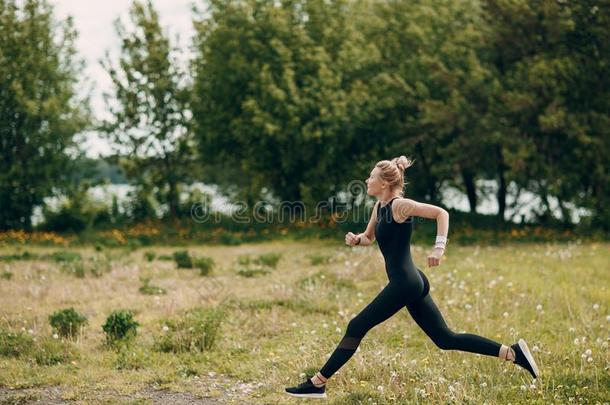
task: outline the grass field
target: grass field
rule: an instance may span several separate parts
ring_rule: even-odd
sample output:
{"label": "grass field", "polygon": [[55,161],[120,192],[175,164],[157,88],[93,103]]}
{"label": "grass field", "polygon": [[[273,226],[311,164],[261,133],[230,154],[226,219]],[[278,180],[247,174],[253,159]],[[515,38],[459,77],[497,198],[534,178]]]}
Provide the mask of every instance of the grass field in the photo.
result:
{"label": "grass field", "polygon": [[[0,350],[0,403],[27,403],[38,399],[47,404],[73,400],[79,403],[216,403],[287,404],[304,402],[282,394],[285,386],[296,384],[323,364],[343,335],[347,322],[374,297],[387,281],[382,258],[377,247],[350,248],[326,242],[296,242],[286,241],[234,246],[188,247],[191,256],[213,258],[215,265],[210,275],[201,275],[199,269],[179,269],[169,255],[183,248],[157,247],[132,251],[116,249],[75,249],[52,254],[62,249],[24,246],[21,251],[6,247],[0,250]],[[548,243],[493,246],[450,246],[440,267],[424,268],[426,248],[413,246],[414,261],[429,277],[432,295],[453,331],[480,334],[509,345],[524,336],[533,350],[543,377],[535,384],[521,368],[496,358],[438,349],[413,322],[405,309],[366,335],[357,353],[329,382],[327,390],[329,404],[411,404],[450,403],[489,404],[610,403],[610,243]],[[125,344],[107,344],[102,326],[111,312],[120,309],[131,310],[138,324],[137,335]],[[53,334],[48,317],[55,311],[71,307],[88,318],[88,323],[72,341]],[[199,333],[206,334],[206,343],[201,345]]]}

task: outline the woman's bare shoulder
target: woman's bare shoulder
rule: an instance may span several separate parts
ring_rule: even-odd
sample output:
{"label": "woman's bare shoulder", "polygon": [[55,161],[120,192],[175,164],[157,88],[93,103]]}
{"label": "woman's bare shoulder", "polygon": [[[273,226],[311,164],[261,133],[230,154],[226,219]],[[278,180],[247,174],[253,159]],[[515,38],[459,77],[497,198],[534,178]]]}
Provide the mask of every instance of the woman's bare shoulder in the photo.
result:
{"label": "woman's bare shoulder", "polygon": [[395,199],[392,206],[392,211],[394,218],[397,222],[404,222],[410,217],[417,206],[418,202],[412,199],[408,198],[401,198],[403,197]]}

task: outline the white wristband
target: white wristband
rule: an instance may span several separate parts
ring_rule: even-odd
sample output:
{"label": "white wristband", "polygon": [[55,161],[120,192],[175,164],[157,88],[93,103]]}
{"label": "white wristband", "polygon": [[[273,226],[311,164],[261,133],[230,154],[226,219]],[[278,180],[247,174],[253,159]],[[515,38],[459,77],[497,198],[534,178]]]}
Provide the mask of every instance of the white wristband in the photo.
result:
{"label": "white wristband", "polygon": [[446,244],[447,242],[447,237],[442,235],[437,235],[436,237],[435,244],[440,242],[441,243]]}

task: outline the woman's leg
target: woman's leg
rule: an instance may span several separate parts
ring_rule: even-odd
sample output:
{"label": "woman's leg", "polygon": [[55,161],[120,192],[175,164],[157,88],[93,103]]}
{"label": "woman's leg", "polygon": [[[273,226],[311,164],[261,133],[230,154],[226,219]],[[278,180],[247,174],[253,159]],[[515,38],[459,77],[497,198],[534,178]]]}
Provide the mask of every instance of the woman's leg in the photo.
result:
{"label": "woman's leg", "polygon": [[497,357],[500,355],[501,344],[487,338],[478,335],[466,333],[455,333],[449,329],[442,315],[438,309],[431,296],[428,294],[422,298],[405,306],[415,321],[421,328],[433,341],[438,347],[444,350],[457,350],[487,355]]}
{"label": "woman's leg", "polygon": [[[405,306],[405,289],[398,284],[390,283],[356,316],[348,323],[347,329],[345,334],[337,347],[320,371],[321,377],[328,379],[349,360],[356,350],[365,334],[375,326],[385,321]],[[314,383],[324,380],[320,379],[315,379]]]}

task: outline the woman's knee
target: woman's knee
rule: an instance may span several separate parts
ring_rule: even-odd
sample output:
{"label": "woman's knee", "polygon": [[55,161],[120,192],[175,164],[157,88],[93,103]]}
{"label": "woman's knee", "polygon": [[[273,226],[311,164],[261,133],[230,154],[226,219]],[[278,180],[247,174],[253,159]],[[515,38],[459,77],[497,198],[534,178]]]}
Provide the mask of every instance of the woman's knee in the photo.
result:
{"label": "woman's knee", "polygon": [[359,317],[353,317],[349,322],[347,326],[346,333],[348,335],[354,337],[362,338],[368,331],[366,324]]}
{"label": "woman's knee", "polygon": [[448,332],[446,333],[440,334],[432,337],[433,342],[442,350],[453,350],[457,348],[456,344],[457,340],[456,334],[453,332]]}

